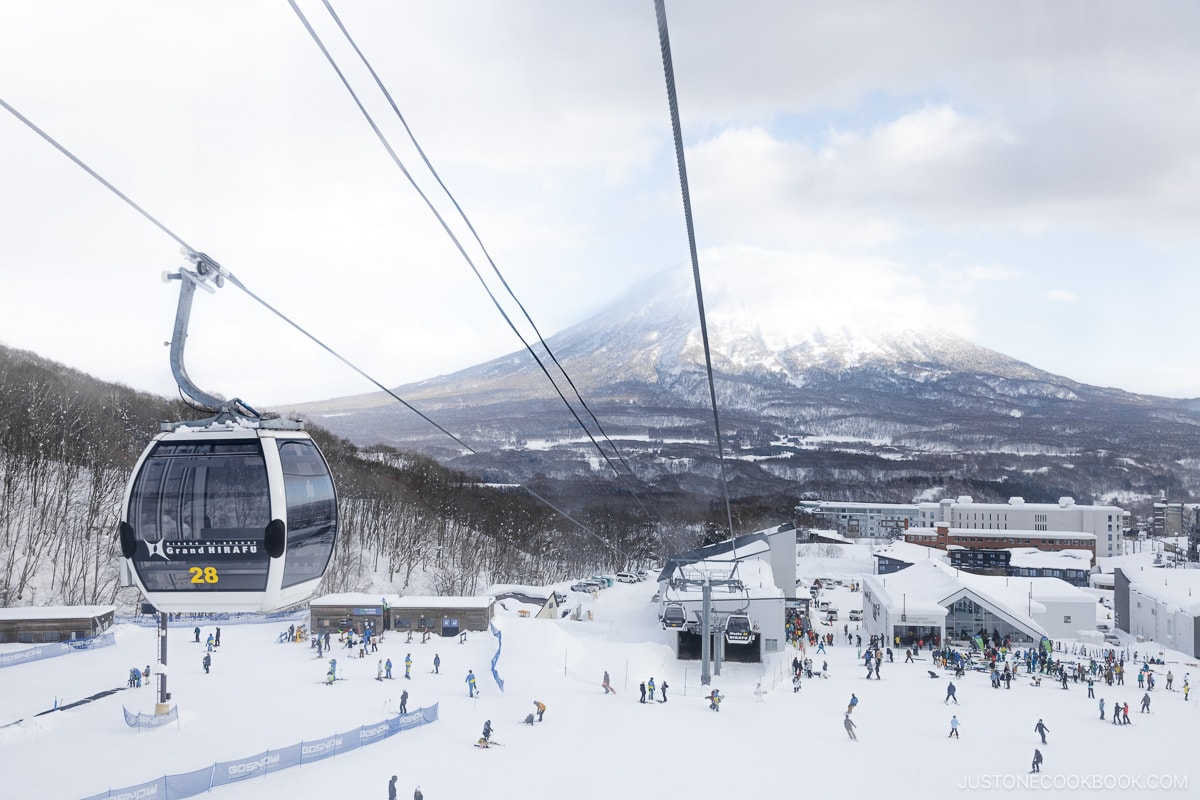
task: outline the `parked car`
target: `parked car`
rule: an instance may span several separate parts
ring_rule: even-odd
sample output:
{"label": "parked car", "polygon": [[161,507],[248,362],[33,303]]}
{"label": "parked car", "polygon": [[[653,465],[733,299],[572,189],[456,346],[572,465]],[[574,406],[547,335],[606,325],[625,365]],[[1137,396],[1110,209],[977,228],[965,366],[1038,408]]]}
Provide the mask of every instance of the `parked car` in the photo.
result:
{"label": "parked car", "polygon": [[825,612],[826,621],[832,623],[838,619],[838,608],[830,606]]}
{"label": "parked car", "polygon": [[1122,641],[1114,633],[1110,632],[1104,635],[1104,640],[1105,642],[1113,645],[1120,646]]}
{"label": "parked car", "polygon": [[849,613],[848,617],[850,621],[862,621],[863,617],[863,613],[862,610],[856,609],[851,609]]}
{"label": "parked car", "polygon": [[571,591],[587,593],[590,593],[599,589],[600,585],[590,581],[581,581],[574,584],[570,588]]}
{"label": "parked car", "polygon": [[629,572],[620,572],[616,574],[617,581],[624,583],[635,583],[640,580],[636,574]]}

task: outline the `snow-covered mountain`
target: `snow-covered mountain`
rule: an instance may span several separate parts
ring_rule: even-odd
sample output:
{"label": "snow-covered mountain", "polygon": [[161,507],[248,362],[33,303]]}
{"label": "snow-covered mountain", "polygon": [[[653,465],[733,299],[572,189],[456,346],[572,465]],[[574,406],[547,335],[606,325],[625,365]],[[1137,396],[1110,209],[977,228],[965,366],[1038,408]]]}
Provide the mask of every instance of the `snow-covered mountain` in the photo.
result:
{"label": "snow-covered mountain", "polygon": [[[888,315],[868,307],[851,314],[823,299],[819,277],[782,284],[770,270],[740,276],[726,268],[703,290],[723,437],[735,464],[731,475],[735,494],[817,493],[823,495],[904,499],[930,485],[954,479],[980,481],[978,492],[1028,496],[1108,497],[1129,502],[1186,486],[1200,475],[1199,416],[1190,403],[1080,384],[982,347],[941,328],[914,321],[938,318],[929,308]],[[703,492],[717,474],[712,418],[694,286],[677,272],[674,281],[655,275],[598,315],[549,338],[548,344],[603,427],[643,482],[682,481]],[[382,443],[423,451],[459,468],[501,481],[612,474],[529,354],[523,350],[459,372],[396,388],[397,393],[478,451],[473,455],[382,393],[308,405],[298,410],[358,444]],[[601,436],[550,359],[538,353],[595,437]],[[779,285],[806,286],[793,296]],[[920,302],[897,293],[897,303]]]}

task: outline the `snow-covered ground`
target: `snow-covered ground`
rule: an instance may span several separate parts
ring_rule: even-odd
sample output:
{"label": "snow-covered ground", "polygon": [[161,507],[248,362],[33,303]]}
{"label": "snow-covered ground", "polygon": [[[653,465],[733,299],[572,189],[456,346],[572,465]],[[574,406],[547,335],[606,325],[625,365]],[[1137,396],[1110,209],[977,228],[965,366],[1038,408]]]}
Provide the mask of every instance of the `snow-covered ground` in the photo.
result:
{"label": "snow-covered ground", "polygon": [[[1200,696],[1185,702],[1179,687],[1185,674],[1200,679],[1196,661],[1167,651],[1149,715],[1137,712],[1143,694],[1132,677],[1125,687],[1096,686],[1097,698],[1130,703],[1132,726],[1103,724],[1083,684],[1065,690],[1016,679],[1009,691],[992,689],[985,674],[970,673],[957,683],[960,706],[943,705],[948,677],[929,678],[930,661],[884,664],[881,681],[866,680],[854,647],[840,637],[826,655],[809,652],[817,666],[828,659],[831,678],[809,680],[794,694],[788,674],[794,650],[773,655],[763,664],[725,664],[711,683],[727,698],[718,714],[708,709],[698,663],[675,661],[650,600],[654,583],[612,586],[597,597],[566,592],[592,614],[586,621],[521,619],[517,602],[497,611],[505,639],[498,669],[506,685],[501,694],[488,671],[497,643],[491,635],[408,644],[398,635],[388,635],[377,653],[359,661],[334,648],[344,681],[323,684],[328,657],[318,659],[307,644],[277,644],[281,624],[222,624],[222,643],[208,675],[200,668],[203,646],[192,642],[191,624],[172,629],[170,637],[171,690],[181,712],[178,724],[140,732],[125,726],[121,708],[153,713],[155,688],[127,689],[85,705],[35,718],[40,711],[124,684],[130,667],[154,663],[156,631],[131,625],[116,627],[117,645],[0,670],[0,726],[0,742],[4,797],[79,798],[377,722],[394,710],[402,689],[410,691],[409,709],[439,703],[440,720],[352,752],[213,790],[222,800],[325,797],[384,798],[389,776],[398,774],[401,799],[420,785],[427,800],[491,798],[533,800],[772,796],[940,798],[1003,791],[1017,797],[1072,786],[1088,796],[1193,796],[1200,784],[1200,767],[1186,754],[1200,727]],[[639,704],[637,683],[651,677],[670,686],[667,703]],[[851,693],[857,693],[857,743],[849,741],[842,722]],[[484,751],[472,746],[488,718],[503,746]],[[1046,756],[1040,784],[1025,786],[1034,747]],[[531,727],[520,724],[538,699],[548,705],[545,721]],[[801,564],[801,575],[817,576],[854,562]],[[376,682],[377,660],[391,657],[397,680]],[[464,679],[469,668],[478,676],[483,696],[469,699]],[[844,588],[830,592],[846,611],[856,599]],[[599,686],[606,668],[618,693],[607,697]],[[1041,717],[1050,730],[1045,747],[1032,728]],[[960,740],[947,739],[952,713],[960,721]],[[413,679],[402,679],[405,653],[414,657]],[[1174,671],[1176,691],[1164,690],[1166,670]],[[431,672],[435,652],[441,656],[441,674]]]}

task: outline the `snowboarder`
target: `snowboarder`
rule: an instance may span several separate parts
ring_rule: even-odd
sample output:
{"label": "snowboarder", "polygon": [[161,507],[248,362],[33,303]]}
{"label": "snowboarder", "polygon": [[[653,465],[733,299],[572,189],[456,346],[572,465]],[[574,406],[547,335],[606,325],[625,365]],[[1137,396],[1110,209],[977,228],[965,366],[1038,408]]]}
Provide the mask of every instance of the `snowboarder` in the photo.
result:
{"label": "snowboarder", "polygon": [[211,654],[206,652],[202,660],[203,669],[206,674],[209,674],[210,670],[211,662]]}
{"label": "snowboarder", "polygon": [[637,702],[642,703],[646,702],[646,683],[647,682],[643,681],[638,684],[638,691],[642,693],[642,698]]}
{"label": "snowboarder", "polygon": [[1141,708],[1140,713],[1149,713],[1149,709],[1151,700],[1148,692],[1144,694],[1141,704]]}
{"label": "snowboarder", "polygon": [[1035,748],[1032,764],[1031,773],[1040,773],[1040,767],[1043,761],[1043,757],[1039,750]]}
{"label": "snowboarder", "polygon": [[200,640],[201,629],[198,626],[194,628],[194,642],[199,644]]}
{"label": "snowboarder", "polygon": [[654,695],[656,686],[653,677],[651,676],[647,683],[648,700],[652,702],[655,700]]}
{"label": "snowboarder", "polygon": [[411,679],[411,673],[412,661],[411,654],[406,654],[404,663],[405,667],[405,679]]}
{"label": "snowboarder", "polygon": [[1090,675],[1087,680],[1087,684],[1088,696],[1089,699],[1094,699],[1094,680]]}
{"label": "snowboarder", "polygon": [[953,682],[949,682],[947,689],[947,695],[944,704],[948,704],[949,700],[953,700],[957,705],[958,703],[956,696],[956,688]]}
{"label": "snowboarder", "polygon": [[605,670],[603,676],[602,687],[605,691],[606,695],[610,693],[615,694],[615,690],[613,690],[610,684],[610,678],[609,674],[607,670]]}
{"label": "snowboarder", "polygon": [[492,725],[489,718],[489,720],[486,720],[482,731],[482,737],[484,741],[490,744],[490,738],[493,731]]}
{"label": "snowboarder", "polygon": [[219,626],[215,628],[214,646],[219,647],[221,643],[221,630]]}
{"label": "snowboarder", "polygon": [[957,739],[959,738],[958,729],[959,723],[957,719],[956,715],[952,716],[950,725],[951,725],[950,733],[948,734],[948,738],[952,737]]}
{"label": "snowboarder", "polygon": [[530,712],[522,721],[523,724],[527,724],[531,726],[535,724],[535,720],[534,715]]}
{"label": "snowboarder", "polygon": [[469,697],[474,697],[476,690],[476,679],[472,670],[469,670],[465,682],[467,683],[469,692]]}
{"label": "snowboarder", "polygon": [[660,703],[667,703],[667,692],[669,685],[665,680],[661,687],[661,696]]}
{"label": "snowboarder", "polygon": [[392,775],[388,785],[388,800],[397,800],[396,781],[398,780],[398,776]]}
{"label": "snowboarder", "polygon": [[852,693],[848,706],[846,714],[848,715],[853,712],[858,703],[858,699],[855,694]]}
{"label": "snowboarder", "polygon": [[546,705],[538,700],[533,701],[537,711],[537,721],[539,722],[543,721],[543,717],[546,709]]}
{"label": "snowboarder", "polygon": [[434,671],[435,674],[440,674],[440,664],[441,662],[440,655],[435,653],[433,661]]}
{"label": "snowboarder", "polygon": [[214,639],[213,634],[209,634],[206,640],[206,646],[208,651],[211,652],[214,647]]}
{"label": "snowboarder", "polygon": [[846,713],[844,721],[844,726],[849,738],[853,741],[858,741],[854,730],[857,727],[851,719],[849,712]]}
{"label": "snowboarder", "polygon": [[407,713],[407,703],[409,695],[408,690],[403,690],[400,700],[399,711],[402,715],[403,714]]}
{"label": "snowboarder", "polygon": [[392,662],[389,657],[385,662],[384,666],[386,679],[392,679]]}
{"label": "snowboarder", "polygon": [[1048,727],[1045,726],[1043,720],[1040,718],[1035,726],[1035,731],[1040,735],[1042,744],[1047,745],[1046,735],[1049,731]]}

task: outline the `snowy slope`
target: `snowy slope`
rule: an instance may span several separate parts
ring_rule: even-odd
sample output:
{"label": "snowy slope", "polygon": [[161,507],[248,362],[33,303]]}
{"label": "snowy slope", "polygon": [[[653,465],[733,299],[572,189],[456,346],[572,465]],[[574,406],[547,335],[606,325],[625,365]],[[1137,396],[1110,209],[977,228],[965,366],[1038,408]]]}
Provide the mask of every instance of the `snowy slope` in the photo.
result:
{"label": "snowy slope", "polygon": [[[796,695],[785,677],[794,652],[780,653],[763,665],[726,665],[712,683],[728,697],[719,714],[707,710],[696,662],[676,662],[656,621],[652,583],[613,586],[596,598],[572,594],[594,617],[591,621],[520,619],[511,601],[496,620],[505,635],[499,670],[507,685],[502,695],[487,674],[496,639],[485,634],[421,645],[388,635],[377,656],[353,660],[334,650],[346,680],[323,686],[326,663],[304,644],[279,644],[277,624],[222,625],[222,644],[209,676],[200,667],[202,646],[191,642],[190,623],[171,630],[171,688],[181,714],[179,725],[140,733],[125,726],[120,706],[151,713],[155,689],[131,689],[78,708],[34,718],[35,712],[123,684],[129,667],[153,661],[155,631],[126,625],[117,629],[117,646],[0,670],[0,725],[24,717],[23,724],[0,728],[7,797],[76,798],[330,734],[382,719],[407,687],[412,708],[439,702],[441,720],[342,756],[213,790],[213,798],[384,797],[389,776],[398,773],[403,798],[419,783],[427,799],[490,797],[541,800],[722,796],[943,797],[967,782],[1024,780],[1037,738],[1032,726],[1042,717],[1050,729],[1044,773],[1063,781],[1099,775],[1115,781],[1163,776],[1200,786],[1200,770],[1182,752],[1200,724],[1200,697],[1185,703],[1181,692],[1155,691],[1150,716],[1135,711],[1142,695],[1133,684],[1116,691],[1098,687],[1098,697],[1130,702],[1134,725],[1121,729],[1101,722],[1083,686],[1035,688],[1016,680],[1011,691],[993,690],[982,673],[958,680],[960,707],[943,706],[946,680],[927,677],[928,662],[884,665],[881,682],[864,680],[854,648],[840,643],[828,651],[831,679],[807,681]],[[374,681],[377,658],[390,657],[398,665],[410,651],[414,659],[413,680]],[[671,685],[667,704],[638,704],[637,683],[652,676]],[[858,743],[849,742],[841,724],[850,692],[858,693]],[[471,746],[488,718],[504,746],[483,752]],[[1200,668],[1177,654],[1167,654],[1178,687],[1185,672],[1200,678]],[[519,723],[538,699],[548,704],[545,722],[530,728]],[[469,668],[478,674],[483,697],[469,699],[463,680]],[[598,684],[607,668],[619,694],[605,697]],[[951,713],[960,718],[961,741],[947,740]],[[840,588],[839,605],[848,610],[859,597]],[[1138,792],[1113,790],[1088,795],[1138,797]],[[430,674],[434,652],[442,658],[441,675]],[[833,566],[815,561],[805,576]],[[767,692],[760,703],[753,693],[759,681]],[[1193,796],[1174,789],[1167,796]]]}

